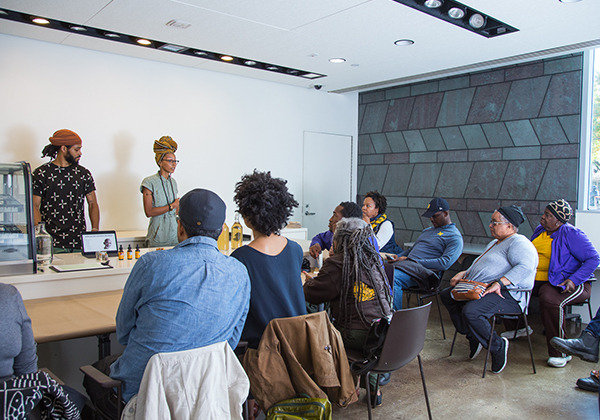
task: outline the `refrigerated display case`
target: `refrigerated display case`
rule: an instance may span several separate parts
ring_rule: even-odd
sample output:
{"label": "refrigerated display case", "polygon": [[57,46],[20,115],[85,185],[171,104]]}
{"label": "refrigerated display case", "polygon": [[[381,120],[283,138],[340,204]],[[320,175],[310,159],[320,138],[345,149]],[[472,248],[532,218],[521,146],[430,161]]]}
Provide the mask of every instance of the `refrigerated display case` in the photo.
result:
{"label": "refrigerated display case", "polygon": [[0,163],[0,276],[10,276],[20,274],[31,274],[36,272],[36,262],[35,239],[31,184],[31,169],[29,163],[25,162],[17,163]]}

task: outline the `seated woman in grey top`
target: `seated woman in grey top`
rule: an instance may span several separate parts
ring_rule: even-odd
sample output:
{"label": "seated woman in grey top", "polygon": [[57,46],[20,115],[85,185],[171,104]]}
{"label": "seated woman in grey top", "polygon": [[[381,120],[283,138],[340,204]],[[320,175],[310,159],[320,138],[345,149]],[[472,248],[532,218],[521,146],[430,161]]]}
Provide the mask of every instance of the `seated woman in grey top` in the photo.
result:
{"label": "seated woman in grey top", "polygon": [[[533,287],[538,258],[535,248],[526,237],[517,233],[518,227],[525,219],[520,207],[512,205],[499,208],[493,213],[489,228],[494,240],[488,244],[483,254],[476,259],[468,270],[457,273],[450,281],[451,287],[441,292],[442,301],[448,310],[456,330],[468,338],[470,345],[470,359],[475,358],[482,347],[487,347],[490,336],[489,318],[498,313],[520,312],[527,305],[525,293],[513,289],[529,289]],[[480,300],[456,301],[452,298],[451,290],[462,278],[490,284]],[[505,368],[508,345],[508,339],[500,338],[494,331],[490,352],[492,356],[492,371],[497,374]]]}

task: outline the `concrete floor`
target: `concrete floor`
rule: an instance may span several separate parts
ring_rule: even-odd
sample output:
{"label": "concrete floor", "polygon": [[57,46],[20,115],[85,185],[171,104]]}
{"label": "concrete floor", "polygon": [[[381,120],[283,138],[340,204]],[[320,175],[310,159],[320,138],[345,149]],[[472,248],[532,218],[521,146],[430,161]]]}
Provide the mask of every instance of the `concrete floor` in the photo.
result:
{"label": "concrete floor", "polygon": [[[501,374],[487,373],[485,378],[481,378],[485,355],[485,349],[472,361],[468,359],[468,343],[464,336],[458,336],[453,355],[448,357],[454,329],[444,306],[442,310],[447,337],[443,341],[437,308],[432,306],[424,349],[421,353],[433,419],[599,419],[598,394],[578,389],[574,384],[579,377],[588,377],[591,369],[598,369],[597,365],[575,358],[564,368],[559,369],[548,367],[546,363],[548,356],[539,315],[532,314],[530,322],[534,330],[532,341],[537,374],[533,374],[526,338],[519,338],[510,342],[507,365]],[[373,419],[427,419],[427,414],[417,359],[393,374],[390,383],[383,388],[383,404],[373,411]],[[366,393],[362,389],[359,401],[346,408],[333,407],[333,419],[367,419]],[[580,329],[573,322],[569,322],[568,337],[578,337]],[[497,331],[505,331],[501,325]]]}

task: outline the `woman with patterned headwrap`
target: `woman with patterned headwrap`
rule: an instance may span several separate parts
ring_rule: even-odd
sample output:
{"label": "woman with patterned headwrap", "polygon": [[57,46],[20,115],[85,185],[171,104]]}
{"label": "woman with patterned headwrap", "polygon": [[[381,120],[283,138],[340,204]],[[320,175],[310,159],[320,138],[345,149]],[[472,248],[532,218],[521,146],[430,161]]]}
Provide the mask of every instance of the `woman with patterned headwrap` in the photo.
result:
{"label": "woman with patterned headwrap", "polygon": [[174,246],[178,243],[177,236],[177,226],[176,217],[179,207],[178,188],[175,180],[172,176],[179,161],[176,158],[177,143],[169,136],[164,136],[154,142],[155,160],[160,170],[155,174],[145,178],[142,182],[140,189],[143,195],[143,204],[145,213],[150,219],[146,240],[148,247]]}
{"label": "woman with patterned headwrap", "polygon": [[[589,239],[584,232],[568,223],[573,212],[568,202],[562,198],[549,203],[540,219],[540,223],[534,231],[531,240],[538,253],[539,261],[536,274],[533,294],[539,296],[540,308],[547,343],[549,358],[546,363],[552,367],[564,367],[571,358],[552,347],[549,341],[554,337],[564,338],[564,307],[570,304],[583,302],[590,296],[591,290],[590,278],[600,262],[598,253]],[[509,324],[506,328],[513,329],[502,334],[506,338],[513,339],[515,326]],[[524,328],[517,331],[517,337],[526,334]]]}

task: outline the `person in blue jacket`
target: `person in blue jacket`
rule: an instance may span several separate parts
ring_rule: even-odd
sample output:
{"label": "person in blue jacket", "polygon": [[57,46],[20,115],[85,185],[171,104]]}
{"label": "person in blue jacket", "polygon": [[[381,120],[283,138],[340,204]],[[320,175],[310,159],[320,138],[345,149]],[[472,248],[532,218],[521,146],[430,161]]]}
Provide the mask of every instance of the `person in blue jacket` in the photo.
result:
{"label": "person in blue jacket", "polygon": [[309,255],[314,258],[317,259],[324,249],[331,250],[332,246],[333,236],[336,224],[343,218],[362,217],[362,211],[359,205],[353,202],[341,202],[333,211],[331,218],[329,219],[328,230],[314,236],[310,244],[309,251]]}

